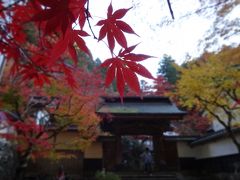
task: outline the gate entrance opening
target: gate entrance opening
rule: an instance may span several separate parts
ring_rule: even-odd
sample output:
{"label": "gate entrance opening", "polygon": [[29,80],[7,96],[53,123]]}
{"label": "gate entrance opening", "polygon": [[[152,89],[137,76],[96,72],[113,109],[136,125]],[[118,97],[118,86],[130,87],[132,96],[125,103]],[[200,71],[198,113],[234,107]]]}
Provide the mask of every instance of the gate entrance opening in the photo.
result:
{"label": "gate entrance opening", "polygon": [[154,167],[156,171],[162,170],[164,168],[175,170],[178,166],[177,159],[177,152],[176,143],[164,140],[163,132],[170,130],[170,121],[182,119],[186,112],[180,110],[166,97],[160,97],[148,96],[141,99],[138,97],[125,97],[122,104],[120,97],[105,97],[103,102],[97,112],[103,119],[101,126],[102,131],[110,133],[109,135],[102,139],[103,145],[103,167],[108,170],[117,170],[124,162],[124,155],[123,157],[124,150],[121,143],[128,137],[148,136],[151,139],[154,163]]}

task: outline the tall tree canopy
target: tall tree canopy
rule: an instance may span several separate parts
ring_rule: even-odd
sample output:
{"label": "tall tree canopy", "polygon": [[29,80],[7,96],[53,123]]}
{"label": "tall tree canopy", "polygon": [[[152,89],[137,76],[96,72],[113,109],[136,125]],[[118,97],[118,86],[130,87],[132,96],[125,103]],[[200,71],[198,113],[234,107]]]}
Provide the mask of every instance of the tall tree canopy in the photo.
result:
{"label": "tall tree canopy", "polygon": [[170,56],[166,55],[165,54],[159,63],[159,67],[160,66],[158,69],[158,74],[163,76],[167,81],[173,85],[175,85],[178,78],[178,74],[177,70],[174,65],[175,64],[175,60]]}
{"label": "tall tree canopy", "polygon": [[210,119],[216,120],[223,126],[230,136],[240,152],[240,142],[237,140],[232,131],[233,127],[238,124],[237,121],[239,120],[240,108],[239,99],[240,101],[240,71],[239,67],[240,61],[240,47],[235,48],[225,48],[220,52],[216,54],[211,54],[207,53],[198,59],[190,62],[184,67],[179,68],[180,74],[181,72],[181,77],[177,84],[177,88],[176,93],[180,100],[180,104],[191,109],[194,108],[204,110]]}
{"label": "tall tree canopy", "polygon": [[200,41],[199,45],[204,45],[202,46],[206,49],[211,49],[215,50],[216,48],[216,44],[219,48],[220,47],[224,44],[233,45],[235,44],[240,45],[238,44],[240,43],[233,39],[240,37],[240,25],[239,27],[240,21],[239,15],[240,1],[238,0],[220,0],[222,1],[216,0],[199,0],[201,4],[201,8],[195,13],[197,13],[208,18],[213,18],[213,23],[211,27],[206,33],[204,39],[204,41]]}

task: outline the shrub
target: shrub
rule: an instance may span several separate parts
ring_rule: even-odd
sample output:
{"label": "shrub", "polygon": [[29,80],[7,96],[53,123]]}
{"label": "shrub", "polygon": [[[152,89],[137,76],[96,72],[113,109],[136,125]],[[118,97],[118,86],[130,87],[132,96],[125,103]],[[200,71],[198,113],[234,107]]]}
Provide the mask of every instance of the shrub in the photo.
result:
{"label": "shrub", "polygon": [[98,171],[95,176],[95,179],[98,180],[121,180],[121,178],[116,174],[112,172],[108,172],[100,171],[102,172]]}

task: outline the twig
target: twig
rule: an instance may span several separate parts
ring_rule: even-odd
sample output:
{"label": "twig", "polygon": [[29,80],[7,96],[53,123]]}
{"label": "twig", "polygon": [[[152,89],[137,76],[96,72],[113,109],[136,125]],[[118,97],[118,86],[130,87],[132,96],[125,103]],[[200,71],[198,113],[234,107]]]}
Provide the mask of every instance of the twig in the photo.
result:
{"label": "twig", "polygon": [[174,15],[171,5],[170,0],[167,0],[168,5],[171,16],[174,21],[174,18],[175,20]]}
{"label": "twig", "polygon": [[96,38],[97,40],[97,38],[94,32],[93,31],[91,24],[89,20],[90,16],[89,18],[89,2],[90,0],[87,1],[87,6],[86,10],[85,14],[86,12],[86,18],[91,32],[95,40]]}

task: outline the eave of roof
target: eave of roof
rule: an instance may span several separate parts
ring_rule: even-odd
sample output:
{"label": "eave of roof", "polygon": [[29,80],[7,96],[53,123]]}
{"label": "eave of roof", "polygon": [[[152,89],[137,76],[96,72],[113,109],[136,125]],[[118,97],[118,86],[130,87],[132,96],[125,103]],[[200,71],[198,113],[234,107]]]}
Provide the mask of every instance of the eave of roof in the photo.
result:
{"label": "eave of roof", "polygon": [[123,103],[121,103],[121,99],[118,97],[103,97],[104,101],[100,106],[97,111],[97,113],[101,115],[104,114],[110,114],[119,116],[124,115],[176,115],[184,115],[187,113],[184,111],[182,111],[177,108],[175,104],[170,101],[168,97],[161,97],[147,96],[142,98],[138,97],[125,97],[123,101]]}
{"label": "eave of roof", "polygon": [[164,136],[164,140],[169,141],[183,141],[192,142],[200,137],[198,136],[182,136],[177,135],[175,136]]}
{"label": "eave of roof", "polygon": [[[211,141],[225,137],[228,137],[228,134],[226,130],[224,128],[223,130],[217,131],[210,134],[208,134],[204,136],[197,139],[190,143],[191,146],[195,146],[198,145]],[[240,132],[240,128],[237,127],[232,129],[233,133],[238,133]]]}

